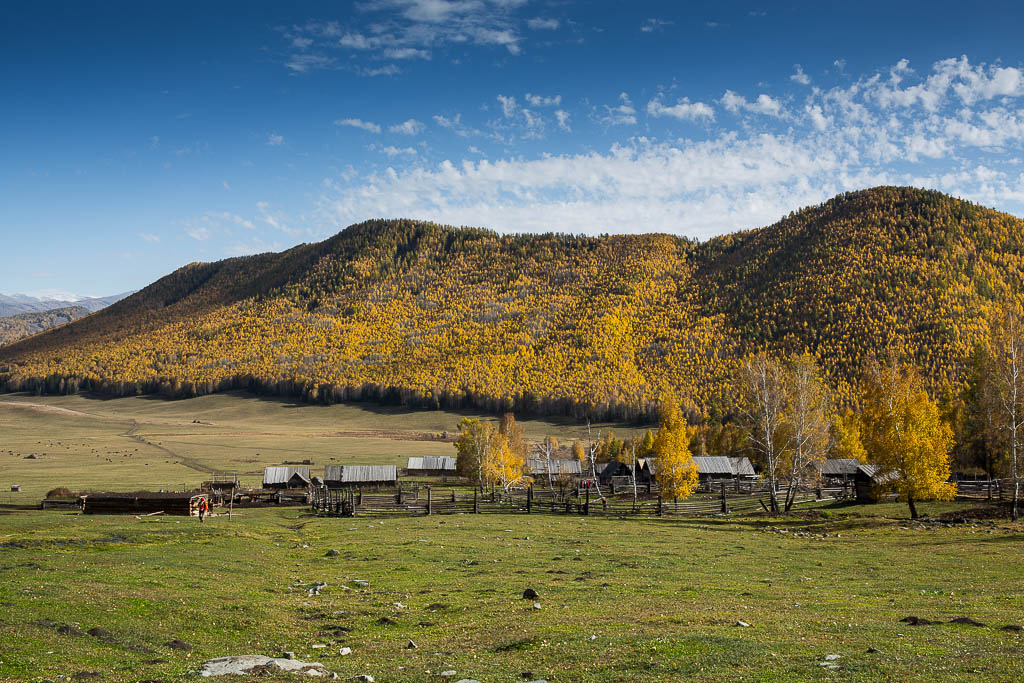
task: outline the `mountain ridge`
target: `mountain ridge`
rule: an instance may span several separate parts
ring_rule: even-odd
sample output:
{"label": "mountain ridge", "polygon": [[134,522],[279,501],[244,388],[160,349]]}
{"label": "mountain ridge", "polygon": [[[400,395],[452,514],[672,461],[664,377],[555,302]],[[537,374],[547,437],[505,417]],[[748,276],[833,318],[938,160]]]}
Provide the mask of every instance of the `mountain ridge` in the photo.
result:
{"label": "mountain ridge", "polygon": [[87,388],[113,393],[156,392],[182,396],[234,388],[300,395],[308,400],[385,400],[426,407],[471,405],[485,409],[630,418],[653,411],[664,391],[681,394],[691,415],[726,413],[731,407],[731,375],[738,359],[751,351],[809,351],[818,357],[838,397],[849,401],[868,354],[890,349],[920,365],[936,387],[962,383],[966,358],[983,332],[986,311],[995,301],[1021,292],[1024,220],[926,189],[883,187],[842,194],[820,205],[795,211],[774,224],[700,242],[663,234],[590,237],[558,234],[512,235],[405,220],[362,222],[318,243],[299,245],[286,251],[186,266],[93,316],[0,349],[0,383],[8,390],[64,391]]}

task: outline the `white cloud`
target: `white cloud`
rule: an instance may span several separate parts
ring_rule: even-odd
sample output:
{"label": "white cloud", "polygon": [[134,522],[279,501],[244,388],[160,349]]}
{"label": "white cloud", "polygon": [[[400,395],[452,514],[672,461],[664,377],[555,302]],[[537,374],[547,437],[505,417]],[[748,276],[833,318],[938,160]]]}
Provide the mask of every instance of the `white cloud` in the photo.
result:
{"label": "white cloud", "polygon": [[388,130],[392,133],[407,135],[418,135],[426,128],[425,124],[415,119],[409,119],[402,123],[389,126]]}
{"label": "white cloud", "polygon": [[275,133],[269,133],[267,137],[266,144],[269,146],[275,147],[283,145],[285,141],[283,136]]}
{"label": "white cloud", "polygon": [[664,106],[660,96],[648,102],[646,111],[652,116],[659,117],[666,116],[684,120],[695,121],[701,119],[712,121],[715,117],[713,107],[701,102],[690,102],[688,98],[681,98],[675,105]]}
{"label": "white cloud", "polygon": [[[795,208],[820,202],[838,193],[881,184],[907,184],[936,188],[971,200],[1024,212],[1024,112],[1013,66],[972,64],[964,58],[940,61],[918,74],[903,60],[884,70],[857,78],[844,75],[833,88],[808,87],[800,103],[788,109],[777,99],[765,93],[751,100],[729,89],[717,104],[741,117],[739,124],[700,127],[692,139],[650,140],[627,131],[629,142],[582,154],[548,154],[528,159],[507,151],[504,158],[488,159],[475,147],[459,158],[429,164],[409,148],[378,149],[395,160],[385,171],[349,174],[325,183],[326,191],[319,203],[319,221],[332,229],[373,216],[401,216],[514,231],[618,232],[629,230],[681,233],[703,238],[724,232],[769,224]],[[495,119],[487,123],[507,150],[515,136],[538,136],[547,128],[569,130],[569,110],[541,108],[541,98],[530,93],[520,101],[503,94],[490,108]],[[715,102],[667,101],[660,95],[646,104],[647,114],[710,122]],[[636,107],[624,91],[616,104],[590,107],[592,121],[608,125],[637,123]],[[496,136],[465,124],[461,116],[437,116],[433,122],[461,136]]]}
{"label": "white cloud", "polygon": [[400,148],[393,146],[380,147],[380,151],[390,157],[403,156],[401,155],[412,156],[416,156],[419,152],[414,148],[410,147]]}
{"label": "white cloud", "polygon": [[532,18],[527,21],[527,24],[530,29],[537,30],[555,30],[559,28],[560,24],[559,19],[549,18],[542,18],[538,17],[536,18]]}
{"label": "white cloud", "polygon": [[728,89],[719,102],[731,113],[738,113],[743,111],[776,117],[783,116],[782,106],[779,101],[766,94],[760,94],[755,101],[748,101],[742,96]]}
{"label": "white cloud", "polygon": [[378,124],[357,118],[338,119],[334,123],[338,126],[344,126],[357,128],[369,132],[378,134],[382,132],[382,127]]}
{"label": "white cloud", "polygon": [[567,111],[559,109],[554,112],[559,128],[565,131],[571,131],[569,124],[570,115]]}
{"label": "white cloud", "polygon": [[199,241],[207,241],[210,237],[210,230],[204,227],[194,227],[186,229],[187,235]]}
{"label": "white cloud", "polygon": [[496,96],[501,106],[503,114],[505,118],[512,118],[516,113],[518,109],[518,105],[514,96],[505,96],[500,94]]}
{"label": "white cloud", "polygon": [[290,235],[300,235],[301,231],[290,226],[290,220],[286,217],[282,211],[273,209],[269,203],[264,201],[260,201],[256,203],[257,209],[260,213],[260,221],[278,230]]}
{"label": "white cloud", "polygon": [[139,237],[148,242],[152,243],[156,243],[160,242],[160,238],[154,234],[148,233],[139,233]]}
{"label": "white cloud", "polygon": [[791,80],[802,85],[808,85],[811,83],[811,79],[803,70],[802,66],[799,64],[794,64],[795,72],[790,77]]}
{"label": "white cloud", "polygon": [[635,109],[630,98],[626,92],[620,92],[619,99],[620,104],[615,106],[604,105],[605,114],[599,120],[605,125],[633,125],[637,122]]}
{"label": "white cloud", "polygon": [[641,26],[640,30],[643,32],[650,33],[661,30],[664,27],[669,26],[674,24],[674,22],[655,18],[648,18]]}
{"label": "white cloud", "polygon": [[[377,68],[361,63],[362,59],[389,60],[431,59],[434,51],[469,44],[484,47],[501,48],[513,55],[521,54],[524,39],[521,30],[524,24],[531,29],[556,29],[558,20],[537,18],[524,21],[515,14],[526,3],[522,0],[366,0],[355,4],[356,13],[351,19],[351,26],[345,30],[336,22],[316,22],[277,28],[290,47],[299,49],[300,53],[289,56],[285,63],[288,68],[300,73],[315,69],[350,69],[361,75],[381,75]],[[331,54],[339,52],[347,56],[341,62]],[[348,58],[357,57],[355,64]]]}
{"label": "white cloud", "polygon": [[547,96],[542,96],[526,92],[525,99],[531,106],[537,107],[558,106],[561,104],[561,95]]}
{"label": "white cloud", "polygon": [[222,185],[225,190],[230,191],[232,189],[230,185],[227,180],[222,180]]}

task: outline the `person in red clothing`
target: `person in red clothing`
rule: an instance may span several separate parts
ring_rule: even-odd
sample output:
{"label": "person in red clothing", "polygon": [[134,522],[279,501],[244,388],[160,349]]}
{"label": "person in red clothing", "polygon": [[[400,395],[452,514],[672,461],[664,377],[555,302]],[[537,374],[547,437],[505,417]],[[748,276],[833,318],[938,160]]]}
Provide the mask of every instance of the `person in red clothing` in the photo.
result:
{"label": "person in red clothing", "polygon": [[198,506],[199,521],[204,523],[206,514],[208,509],[208,505],[206,497],[201,497]]}

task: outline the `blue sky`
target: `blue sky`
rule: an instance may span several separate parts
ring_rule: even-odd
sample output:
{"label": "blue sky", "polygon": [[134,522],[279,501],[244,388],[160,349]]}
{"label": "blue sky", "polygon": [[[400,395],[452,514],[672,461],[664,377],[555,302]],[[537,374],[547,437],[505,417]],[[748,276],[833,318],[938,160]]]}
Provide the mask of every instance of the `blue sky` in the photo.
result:
{"label": "blue sky", "polygon": [[369,0],[353,3],[64,3],[40,1],[0,7],[0,135],[0,227],[4,254],[0,293],[103,295],[141,287],[184,264],[283,248],[324,238],[355,222],[374,217],[407,217],[514,232],[672,232],[701,238],[768,224],[791,211],[848,190],[886,183],[924,185],[1024,216],[1024,59],[1019,32],[1024,16],[1021,3],[905,2],[593,2],[506,0]]}

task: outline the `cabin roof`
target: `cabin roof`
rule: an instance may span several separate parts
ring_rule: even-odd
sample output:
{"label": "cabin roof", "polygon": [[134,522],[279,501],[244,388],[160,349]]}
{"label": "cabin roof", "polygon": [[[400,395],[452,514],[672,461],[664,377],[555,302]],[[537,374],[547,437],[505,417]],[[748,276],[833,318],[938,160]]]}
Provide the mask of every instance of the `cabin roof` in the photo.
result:
{"label": "cabin roof", "polygon": [[407,470],[436,470],[448,472],[456,472],[456,458],[449,456],[418,456],[408,458],[407,465]]}
{"label": "cabin roof", "polygon": [[393,465],[329,465],[325,467],[324,480],[329,483],[362,483],[393,482],[397,481],[397,467]]}
{"label": "cabin roof", "polygon": [[539,474],[544,475],[548,474],[563,475],[578,475],[582,474],[582,470],[580,462],[575,459],[553,459],[549,461],[545,458],[530,458],[526,463],[528,472],[535,475]]}
{"label": "cabin roof", "polygon": [[264,469],[263,484],[288,484],[296,475],[307,484],[311,482],[310,475],[310,468],[306,466],[290,467],[292,466],[269,466]]}
{"label": "cabin roof", "polygon": [[824,476],[854,476],[861,464],[857,459],[849,458],[831,458],[820,462],[818,466],[820,473]]}

